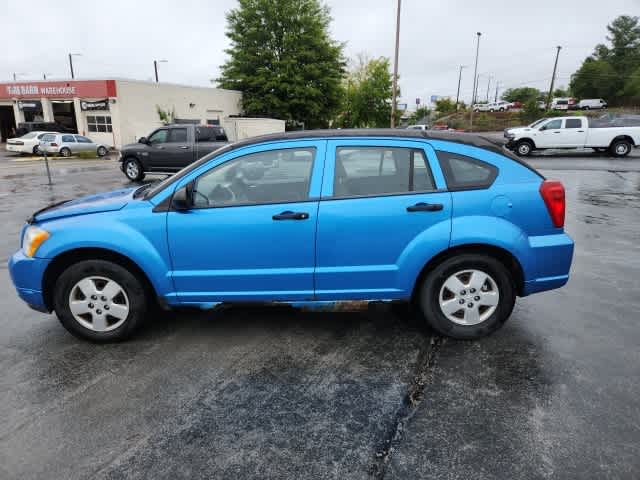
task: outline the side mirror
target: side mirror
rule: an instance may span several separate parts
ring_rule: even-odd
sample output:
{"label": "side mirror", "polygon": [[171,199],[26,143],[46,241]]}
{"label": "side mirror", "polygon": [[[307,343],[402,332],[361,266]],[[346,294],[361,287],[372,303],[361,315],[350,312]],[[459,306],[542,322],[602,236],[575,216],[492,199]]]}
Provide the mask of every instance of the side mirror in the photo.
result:
{"label": "side mirror", "polygon": [[138,143],[144,144],[148,144],[149,142],[147,138],[143,136],[139,138]]}
{"label": "side mirror", "polygon": [[171,205],[171,210],[179,212],[184,212],[188,211],[192,208],[192,204],[190,196],[188,191],[188,187],[183,187],[183,188],[175,192],[172,198]]}
{"label": "side mirror", "polygon": [[546,130],[547,126],[546,128],[546,125],[542,125],[539,129],[539,131],[543,131]]}

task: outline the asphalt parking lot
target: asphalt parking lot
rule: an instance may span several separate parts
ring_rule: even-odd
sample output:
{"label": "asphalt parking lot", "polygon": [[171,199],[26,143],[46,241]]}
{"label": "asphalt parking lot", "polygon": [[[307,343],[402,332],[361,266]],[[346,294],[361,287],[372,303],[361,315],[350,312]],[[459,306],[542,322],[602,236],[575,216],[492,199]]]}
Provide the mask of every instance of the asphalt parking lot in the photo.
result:
{"label": "asphalt parking lot", "polygon": [[470,342],[440,338],[384,306],[358,312],[301,312],[284,308],[237,308],[214,312],[183,312],[150,318],[145,328],[130,342],[113,345],[92,345],[73,338],[54,318],[31,311],[17,298],[9,279],[5,261],[19,245],[19,232],[24,219],[37,208],[62,199],[129,185],[113,160],[55,160],[52,165],[54,185],[48,188],[43,163],[0,158],[0,303],[3,308],[0,347],[0,479],[93,478],[336,478],[439,479],[638,478],[640,472],[640,150],[623,160],[583,153],[566,156],[537,155],[529,161],[546,176],[562,180],[567,190],[567,232],[577,241],[571,279],[565,288],[519,300],[510,322],[492,337]]}

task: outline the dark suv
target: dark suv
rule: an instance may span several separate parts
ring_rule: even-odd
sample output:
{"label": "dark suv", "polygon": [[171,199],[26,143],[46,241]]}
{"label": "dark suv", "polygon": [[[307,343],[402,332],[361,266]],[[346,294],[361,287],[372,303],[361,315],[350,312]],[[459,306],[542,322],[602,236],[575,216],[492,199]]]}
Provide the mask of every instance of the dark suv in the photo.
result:
{"label": "dark suv", "polygon": [[228,139],[223,127],[212,125],[187,125],[181,124],[162,127],[154,131],[147,137],[141,137],[137,143],[126,145],[121,149],[121,169],[128,179],[135,181],[143,180],[145,173],[174,173],[207,154],[227,144]]}

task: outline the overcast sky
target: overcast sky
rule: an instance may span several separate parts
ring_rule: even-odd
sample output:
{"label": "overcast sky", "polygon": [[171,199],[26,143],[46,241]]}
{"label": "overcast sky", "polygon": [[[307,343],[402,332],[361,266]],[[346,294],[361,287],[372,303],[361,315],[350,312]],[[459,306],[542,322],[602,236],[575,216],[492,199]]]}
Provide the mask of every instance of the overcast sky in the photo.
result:
{"label": "overcast sky", "polygon": [[[160,81],[205,86],[218,75],[227,45],[224,13],[236,5],[236,0],[182,0],[178,1],[118,0],[97,3],[89,1],[8,0],[3,7],[0,25],[5,44],[0,59],[0,80],[11,80],[14,71],[20,80],[36,80],[46,73],[48,78],[69,78],[68,52],[82,53],[73,59],[77,78],[121,77],[152,80],[154,59],[167,59],[159,67]],[[488,76],[492,76],[491,97],[495,94],[495,81],[500,81],[500,89],[528,85],[543,89],[548,88],[557,44],[562,46],[558,70],[558,85],[565,86],[572,74],[597,43],[605,41],[606,24],[621,14],[640,15],[640,0],[543,0],[527,1],[469,0],[403,0],[399,67],[400,83],[404,101],[413,105],[416,97],[427,98],[432,95],[455,96],[459,65],[469,65],[463,72],[461,95],[467,102],[472,92],[476,31],[482,32],[478,72],[483,75],[480,79],[479,98],[486,96]],[[396,0],[327,0],[334,18],[331,28],[333,38],[346,43],[346,56],[364,53],[372,57],[393,55]]]}

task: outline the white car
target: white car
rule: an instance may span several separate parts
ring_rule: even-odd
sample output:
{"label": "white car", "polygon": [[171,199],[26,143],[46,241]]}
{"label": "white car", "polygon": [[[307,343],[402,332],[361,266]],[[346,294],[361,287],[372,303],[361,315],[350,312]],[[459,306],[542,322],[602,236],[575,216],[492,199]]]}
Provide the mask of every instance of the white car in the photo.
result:
{"label": "white car", "polygon": [[518,155],[527,156],[534,150],[551,149],[592,148],[597,151],[609,151],[612,155],[620,157],[628,155],[632,148],[640,146],[640,116],[628,116],[604,117],[597,119],[579,116],[549,118],[540,120],[526,127],[512,128],[505,130],[504,135],[508,139],[507,147],[515,151]]}
{"label": "white car", "polygon": [[8,139],[6,143],[6,150],[11,152],[27,154],[38,154],[39,145],[44,135],[51,134],[56,134],[56,132],[33,131],[26,134],[21,137]]}
{"label": "white car", "polygon": [[595,109],[606,109],[608,106],[607,102],[602,99],[584,99],[579,101],[578,105],[578,109],[584,110]]}
{"label": "white car", "polygon": [[50,154],[58,154],[65,157],[69,157],[75,153],[84,152],[89,152],[94,153],[101,158],[109,153],[109,148],[107,145],[95,143],[94,141],[87,137],[75,134],[48,133],[43,136],[41,141],[44,142],[40,148]]}
{"label": "white car", "polygon": [[423,124],[418,124],[416,125],[411,125],[406,127],[407,130],[429,130],[429,125]]}
{"label": "white car", "polygon": [[494,112],[499,111],[507,111],[510,107],[509,102],[503,101],[496,102],[480,104],[473,104],[473,110],[477,112],[482,111]]}

